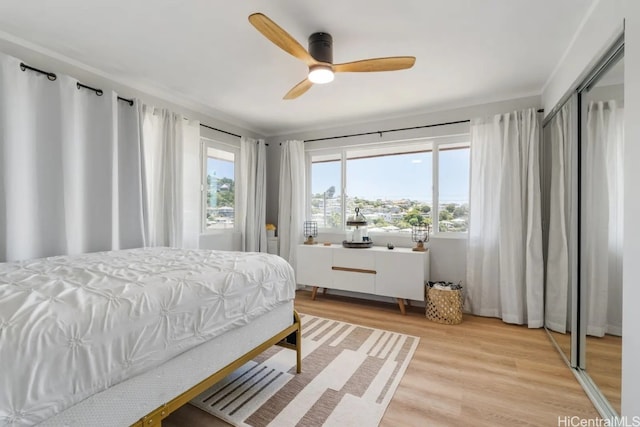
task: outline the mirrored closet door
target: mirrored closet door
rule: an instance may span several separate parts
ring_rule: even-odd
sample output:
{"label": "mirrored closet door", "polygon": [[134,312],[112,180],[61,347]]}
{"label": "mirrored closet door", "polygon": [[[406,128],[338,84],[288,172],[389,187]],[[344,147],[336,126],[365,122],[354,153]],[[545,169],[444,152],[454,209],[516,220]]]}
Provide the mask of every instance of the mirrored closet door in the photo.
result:
{"label": "mirrored closet door", "polygon": [[581,118],[581,233],[580,256],[581,336],[582,340],[580,364],[616,412],[620,413],[622,322],[622,274],[624,155],[624,63],[620,53],[619,57],[612,58],[603,71],[587,84],[580,94]]}
{"label": "mirrored closet door", "polygon": [[578,317],[577,313],[577,277],[578,241],[577,237],[578,217],[578,98],[576,94],[565,102],[545,124],[543,130],[542,165],[543,223],[543,238],[545,262],[545,326],[565,360],[572,367],[577,366]]}
{"label": "mirrored closet door", "polygon": [[624,81],[623,38],[619,39],[574,92],[568,95],[544,122],[541,156],[542,180],[543,233],[545,253],[545,326],[552,340],[570,367],[574,369],[582,385],[598,410],[605,418],[620,414],[622,322],[622,253],[623,235]]}

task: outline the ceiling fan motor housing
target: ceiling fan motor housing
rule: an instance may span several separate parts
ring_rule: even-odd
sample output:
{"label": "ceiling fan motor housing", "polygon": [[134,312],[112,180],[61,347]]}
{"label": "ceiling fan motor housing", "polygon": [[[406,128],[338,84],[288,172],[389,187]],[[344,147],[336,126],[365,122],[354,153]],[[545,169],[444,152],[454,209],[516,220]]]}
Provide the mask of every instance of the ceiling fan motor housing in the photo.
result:
{"label": "ceiling fan motor housing", "polygon": [[318,61],[333,64],[333,55],[332,46],[333,44],[332,37],[329,33],[318,32],[311,35],[308,40],[309,54]]}

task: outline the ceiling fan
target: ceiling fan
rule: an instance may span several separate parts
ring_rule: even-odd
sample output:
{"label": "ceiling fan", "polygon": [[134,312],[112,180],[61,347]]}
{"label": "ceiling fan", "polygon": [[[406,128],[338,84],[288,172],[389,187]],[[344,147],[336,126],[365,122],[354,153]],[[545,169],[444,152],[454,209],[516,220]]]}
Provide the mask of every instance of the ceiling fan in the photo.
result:
{"label": "ceiling fan", "polygon": [[343,72],[366,72],[393,71],[411,68],[415,62],[416,58],[412,56],[405,56],[374,58],[338,64],[333,64],[332,37],[329,33],[318,32],[311,35],[308,40],[309,48],[307,52],[293,37],[262,13],[255,13],[250,15],[248,19],[253,26],[268,39],[283,50],[306,63],[309,68],[309,73],[307,77],[295,86],[285,95],[283,99],[294,99],[305,93],[314,83],[319,84],[328,83],[334,80],[334,73]]}

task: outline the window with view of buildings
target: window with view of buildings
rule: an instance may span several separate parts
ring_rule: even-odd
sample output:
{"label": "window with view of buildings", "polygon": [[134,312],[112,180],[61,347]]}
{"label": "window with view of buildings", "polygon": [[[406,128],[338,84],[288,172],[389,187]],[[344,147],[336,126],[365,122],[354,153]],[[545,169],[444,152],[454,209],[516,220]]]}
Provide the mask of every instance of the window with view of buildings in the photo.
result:
{"label": "window with view of buildings", "polygon": [[204,145],[205,161],[203,184],[204,230],[233,230],[235,221],[235,193],[236,171],[235,163],[237,151],[232,147],[206,140]]}
{"label": "window with view of buildings", "polygon": [[322,229],[341,229],[343,221],[343,214],[341,154],[336,155],[322,156],[315,156],[314,160],[311,165],[312,187],[310,200],[313,219],[318,222],[318,227]]}
{"label": "window with view of buildings", "polygon": [[439,194],[438,227],[438,232],[468,232],[469,208],[470,151],[469,146],[453,147],[441,146],[438,151],[438,190]]}
{"label": "window with view of buildings", "polygon": [[359,207],[369,222],[369,232],[385,232],[410,233],[413,225],[427,224],[439,233],[455,233],[466,232],[468,228],[469,196],[469,146],[467,142],[442,142],[427,140],[404,145],[397,143],[367,146],[350,149],[337,149],[332,152],[323,151],[309,152],[310,170],[310,211],[312,219],[318,222],[318,227],[327,231],[341,232],[344,228],[344,218],[353,214],[355,207]]}

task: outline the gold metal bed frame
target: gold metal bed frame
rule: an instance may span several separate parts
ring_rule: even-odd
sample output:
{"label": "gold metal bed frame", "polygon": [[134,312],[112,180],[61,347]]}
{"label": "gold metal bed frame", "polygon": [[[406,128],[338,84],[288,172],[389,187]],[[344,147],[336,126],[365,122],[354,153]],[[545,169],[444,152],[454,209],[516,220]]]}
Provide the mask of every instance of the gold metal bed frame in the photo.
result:
{"label": "gold metal bed frame", "polygon": [[[201,393],[252,359],[272,346],[277,345],[297,351],[296,352],[296,372],[301,373],[301,343],[302,339],[301,332],[301,323],[299,314],[294,309],[294,323],[271,338],[256,347],[190,389],[184,392],[172,400],[155,409],[135,423],[130,427],[161,427],[163,419]],[[296,333],[296,344],[290,344],[284,340],[293,333]]]}

